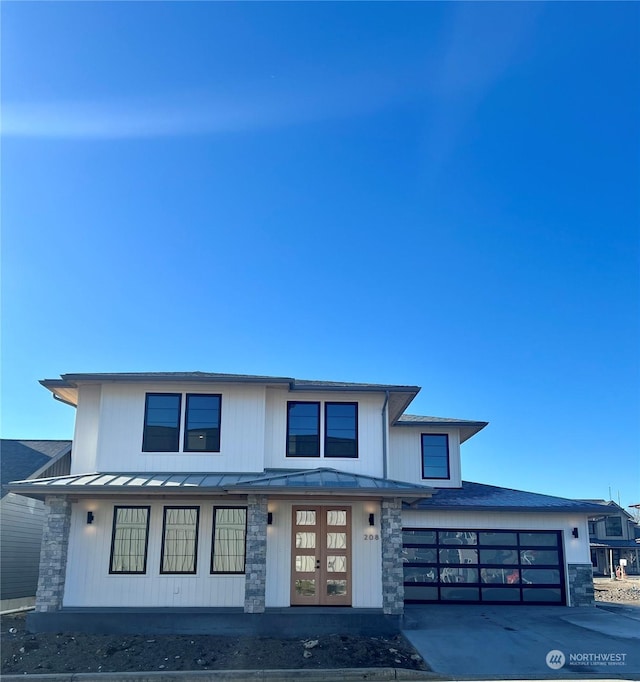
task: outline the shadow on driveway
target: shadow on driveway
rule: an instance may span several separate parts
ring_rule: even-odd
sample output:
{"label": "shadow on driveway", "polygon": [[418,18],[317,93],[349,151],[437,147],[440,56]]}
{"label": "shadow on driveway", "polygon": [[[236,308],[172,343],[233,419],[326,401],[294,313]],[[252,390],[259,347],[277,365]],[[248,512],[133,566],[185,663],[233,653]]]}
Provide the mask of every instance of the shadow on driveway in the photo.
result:
{"label": "shadow on driveway", "polygon": [[[474,677],[481,678],[570,678],[575,676],[640,679],[640,607],[630,606],[623,608],[518,606],[412,605],[405,607],[403,632],[435,672],[456,678]],[[548,666],[547,655],[551,652],[562,652],[551,654]]]}

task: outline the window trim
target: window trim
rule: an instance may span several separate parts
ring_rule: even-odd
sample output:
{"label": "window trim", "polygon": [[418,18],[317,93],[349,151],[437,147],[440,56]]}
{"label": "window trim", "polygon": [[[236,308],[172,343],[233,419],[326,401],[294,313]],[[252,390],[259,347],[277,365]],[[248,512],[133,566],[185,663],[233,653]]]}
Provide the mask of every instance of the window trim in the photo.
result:
{"label": "window trim", "polygon": [[[197,574],[198,566],[198,549],[199,531],[200,509],[200,505],[168,505],[163,507],[163,520],[161,540],[160,571],[160,575],[193,575]],[[196,523],[194,549],[194,570],[190,571],[167,571],[163,569],[165,548],[166,513],[170,509],[196,509]]]}
{"label": "window trim", "polygon": [[[321,443],[322,439],[321,424],[321,401],[287,401],[286,443],[285,448],[285,456],[295,458],[321,458]],[[291,454],[289,450],[290,446],[290,406],[299,404],[310,405],[317,405],[317,454],[311,455],[305,455]]]}
{"label": "window trim", "polygon": [[[112,526],[111,545],[109,563],[109,575],[146,575],[147,569],[149,534],[151,511],[150,505],[114,505]],[[144,550],[143,571],[121,571],[113,570],[113,558],[115,546],[115,539],[116,523],[119,509],[147,509],[147,514]]]}
{"label": "window trim", "polygon": [[[322,454],[324,458],[337,459],[359,459],[359,415],[358,402],[352,401],[326,401],[324,404],[324,419],[323,450]],[[355,408],[355,454],[353,455],[342,456],[338,455],[327,455],[328,421],[327,408],[331,405],[353,405]]]}
{"label": "window trim", "polygon": [[[182,393],[160,392],[145,392],[145,404],[143,424],[142,447],[142,452],[159,453],[175,453],[180,452],[180,445],[181,441],[180,437],[182,429]],[[177,446],[175,450],[157,450],[146,447],[146,434],[147,428],[148,406],[150,396],[157,397],[157,396],[170,397],[178,397],[178,429]]]}
{"label": "window trim", "polygon": [[[450,438],[448,433],[430,433],[421,433],[420,439],[421,451],[421,460],[422,480],[451,480],[450,442]],[[432,476],[425,476],[425,464],[424,441],[424,436],[444,436],[446,439],[446,452],[447,472],[446,476],[440,476],[436,477]]]}
{"label": "window trim", "polygon": [[[221,425],[222,417],[222,394],[196,393],[185,393],[185,403],[182,446],[183,446],[182,452],[195,453],[195,454],[206,453],[218,453],[221,451],[222,431]],[[189,406],[189,398],[194,397],[216,397],[219,399],[218,418],[218,428],[219,435],[218,442],[218,448],[210,450],[196,450],[187,448],[188,440],[188,428]]]}
{"label": "window trim", "polygon": [[[248,516],[248,507],[240,505],[239,506],[227,505],[214,505],[213,507],[211,552],[210,563],[210,575],[246,575],[246,554],[247,538]],[[214,571],[214,564],[215,535],[216,529],[216,513],[218,509],[241,509],[245,511],[245,521],[243,566],[242,571]]]}

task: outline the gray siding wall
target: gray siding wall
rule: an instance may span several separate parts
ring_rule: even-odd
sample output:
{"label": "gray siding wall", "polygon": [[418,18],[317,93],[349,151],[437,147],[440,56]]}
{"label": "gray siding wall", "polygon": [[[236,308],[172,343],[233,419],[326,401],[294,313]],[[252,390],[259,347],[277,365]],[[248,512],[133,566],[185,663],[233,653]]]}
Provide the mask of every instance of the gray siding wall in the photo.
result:
{"label": "gray siding wall", "polygon": [[0,502],[1,521],[0,526],[0,599],[4,600],[35,596],[38,579],[39,562],[44,514],[44,503],[9,493]]}

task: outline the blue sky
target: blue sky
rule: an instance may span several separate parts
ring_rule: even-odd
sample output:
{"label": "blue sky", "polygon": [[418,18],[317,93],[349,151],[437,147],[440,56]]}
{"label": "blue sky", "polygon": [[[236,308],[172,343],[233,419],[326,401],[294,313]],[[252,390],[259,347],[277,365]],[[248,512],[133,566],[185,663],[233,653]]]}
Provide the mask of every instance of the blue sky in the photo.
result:
{"label": "blue sky", "polygon": [[465,479],[573,497],[618,497],[624,505],[640,502],[640,280],[639,276],[640,6],[636,3],[4,3],[2,7],[2,436],[8,438],[70,438],[75,412],[53,400],[36,381],[69,372],[198,370],[421,385],[412,413],[486,420],[491,425],[462,447]]}

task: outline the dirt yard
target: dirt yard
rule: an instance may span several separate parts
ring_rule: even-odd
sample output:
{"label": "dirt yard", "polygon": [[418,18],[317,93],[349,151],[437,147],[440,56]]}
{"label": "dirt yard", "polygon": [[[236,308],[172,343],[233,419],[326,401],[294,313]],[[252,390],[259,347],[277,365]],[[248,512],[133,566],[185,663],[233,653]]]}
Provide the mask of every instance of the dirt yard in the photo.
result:
{"label": "dirt yard", "polygon": [[640,577],[634,577],[621,580],[615,580],[600,577],[594,578],[594,583],[595,597],[596,601],[636,605],[640,605]]}
{"label": "dirt yard", "polygon": [[427,665],[403,636],[389,637],[359,637],[334,634],[307,639],[289,639],[182,635],[142,636],[70,634],[45,633],[34,635],[25,632],[25,614],[15,614],[1,617],[1,674],[23,674],[103,672],[257,669],[388,667],[429,670]]}

